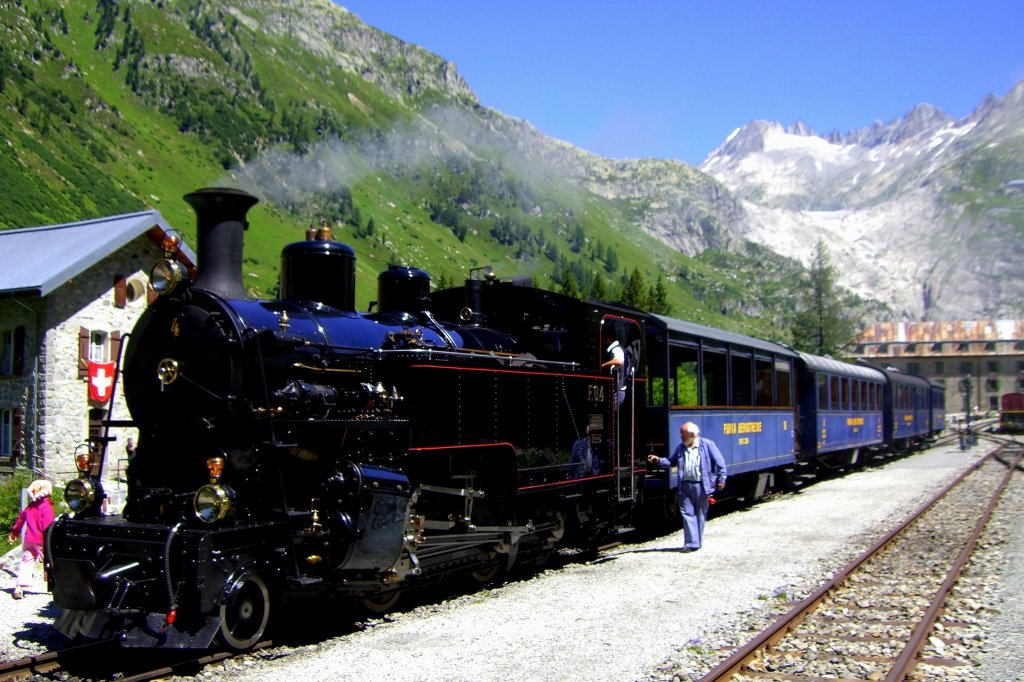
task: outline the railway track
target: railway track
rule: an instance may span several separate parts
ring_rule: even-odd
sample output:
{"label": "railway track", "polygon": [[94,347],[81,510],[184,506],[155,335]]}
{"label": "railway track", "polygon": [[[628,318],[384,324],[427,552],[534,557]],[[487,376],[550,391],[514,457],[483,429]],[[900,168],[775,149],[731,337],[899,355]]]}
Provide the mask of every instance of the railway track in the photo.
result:
{"label": "railway track", "polygon": [[96,659],[112,652],[118,645],[112,640],[87,643],[79,646],[72,646],[59,650],[46,652],[11,661],[0,663],[0,682],[29,679],[36,676],[50,676],[70,665]]}
{"label": "railway track", "polygon": [[[30,657],[0,665],[0,682],[7,680],[41,679],[109,679],[115,674],[110,667],[101,665],[104,661],[109,662],[113,657],[104,653],[103,646],[117,646],[112,643],[101,643],[79,648],[71,648]],[[183,676],[194,676],[206,666],[230,659],[234,655],[226,652],[187,656],[184,651],[171,656],[156,652],[145,652],[139,660],[128,650],[116,648],[116,658],[118,667],[117,680],[147,680],[176,675]],[[815,676],[790,672],[773,678],[774,671],[754,671],[749,668],[738,673],[748,679],[805,679]],[[839,633],[856,643],[858,636],[871,645],[878,638],[873,635]],[[798,642],[786,657],[790,661],[800,658]],[[597,548],[599,556],[619,545]],[[848,622],[833,616],[838,628]],[[273,645],[269,642],[264,642],[254,648],[263,649]],[[893,657],[888,652],[882,657],[876,652],[871,656],[888,659]],[[995,475],[999,473],[1001,465],[992,465]],[[704,679],[725,679],[729,676],[709,677]],[[901,623],[892,621],[890,625],[903,627]],[[268,652],[261,654],[265,658]]]}
{"label": "railway track", "polygon": [[1001,445],[932,498],[896,528],[839,571],[837,575],[703,677],[702,682],[721,680],[804,680],[829,678],[887,680],[913,679],[913,671],[918,664],[952,666],[963,663],[950,656],[935,629],[945,603],[1012,475],[1020,468],[1022,445],[1009,439],[996,439]]}
{"label": "railway track", "polygon": [[[240,656],[249,655],[225,651],[196,653],[184,651],[163,651],[157,652],[121,649],[115,640],[105,640],[48,652],[0,664],[0,682],[45,678],[54,679],[66,679],[68,675],[78,679],[116,679],[120,682],[141,682],[172,676],[193,676],[206,666]],[[253,652],[273,646],[273,642],[266,640],[255,645],[249,652]],[[116,656],[116,669],[111,667],[111,656]]]}

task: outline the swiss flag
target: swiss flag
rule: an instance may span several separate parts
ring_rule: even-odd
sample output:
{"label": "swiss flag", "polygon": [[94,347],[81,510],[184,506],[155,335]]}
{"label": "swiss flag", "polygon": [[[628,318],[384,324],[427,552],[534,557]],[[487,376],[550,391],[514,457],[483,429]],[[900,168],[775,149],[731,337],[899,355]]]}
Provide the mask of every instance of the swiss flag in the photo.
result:
{"label": "swiss flag", "polygon": [[110,362],[102,363],[89,360],[88,363],[88,376],[89,394],[90,400],[100,404],[106,403],[111,397],[115,371],[115,362]]}

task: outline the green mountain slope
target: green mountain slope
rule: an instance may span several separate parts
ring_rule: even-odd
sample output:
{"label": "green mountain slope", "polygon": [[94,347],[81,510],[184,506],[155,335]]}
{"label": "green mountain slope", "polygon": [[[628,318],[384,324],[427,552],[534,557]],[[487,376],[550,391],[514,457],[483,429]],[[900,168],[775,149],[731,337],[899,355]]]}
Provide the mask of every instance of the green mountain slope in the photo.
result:
{"label": "green mountain slope", "polygon": [[[545,138],[526,124],[481,107],[451,63],[363,24],[358,18],[326,0],[219,2],[207,0],[39,0],[0,3],[0,103],[5,144],[0,149],[0,228],[71,221],[153,207],[194,238],[194,215],[179,197],[201,186],[227,185],[243,188],[263,199],[250,213],[251,228],[246,236],[245,283],[256,296],[274,295],[280,247],[300,238],[309,223],[331,222],[338,238],[354,246],[359,259],[357,303],[364,308],[375,296],[375,274],[395,262],[426,268],[440,284],[462,281],[471,268],[492,265],[499,276],[532,274],[539,287],[575,286],[586,295],[622,299],[631,273],[652,290],[660,281],[672,315],[784,341],[802,268],[794,262],[751,245],[727,231],[729,203],[715,182],[693,170],[648,163],[649,174],[679,173],[666,197],[632,190],[612,163]],[[696,234],[712,249],[693,259],[665,245],[666,233],[682,246]],[[654,224],[652,203],[678,205],[683,226]]]}

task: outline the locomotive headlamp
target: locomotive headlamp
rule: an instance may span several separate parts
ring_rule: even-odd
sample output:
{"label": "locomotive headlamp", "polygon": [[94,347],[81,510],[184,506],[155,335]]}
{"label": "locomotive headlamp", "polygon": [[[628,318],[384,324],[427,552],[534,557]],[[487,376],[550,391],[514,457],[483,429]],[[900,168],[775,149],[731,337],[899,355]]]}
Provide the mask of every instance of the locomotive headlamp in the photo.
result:
{"label": "locomotive headlamp", "polygon": [[79,478],[68,483],[64,492],[65,501],[74,513],[79,514],[87,512],[96,506],[98,500],[103,500],[103,493],[98,483],[92,479],[86,478]]}
{"label": "locomotive headlamp", "polygon": [[170,293],[174,290],[178,283],[186,278],[185,268],[178,261],[164,258],[155,263],[150,272],[150,285],[157,294],[162,296]]}
{"label": "locomotive headlamp", "polygon": [[207,523],[213,523],[223,519],[232,511],[234,494],[230,488],[215,484],[207,484],[198,489],[193,499],[195,512],[198,518]]}

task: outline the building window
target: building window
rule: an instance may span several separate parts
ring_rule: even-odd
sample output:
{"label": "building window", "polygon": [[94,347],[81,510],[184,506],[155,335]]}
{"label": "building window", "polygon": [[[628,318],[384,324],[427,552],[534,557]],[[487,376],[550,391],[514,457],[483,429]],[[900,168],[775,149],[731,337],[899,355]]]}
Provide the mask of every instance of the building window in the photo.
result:
{"label": "building window", "polygon": [[916,353],[917,349],[917,344],[915,343],[910,343],[906,345],[905,350],[908,353]]}
{"label": "building window", "polygon": [[971,372],[972,367],[970,362],[960,362],[959,373],[962,375],[967,374]]}
{"label": "building window", "polygon": [[92,330],[90,333],[89,360],[96,362],[109,362],[109,353],[108,334],[104,331]]}
{"label": "building window", "polygon": [[0,457],[10,458],[13,454],[14,448],[14,438],[13,440],[14,424],[13,411],[8,409],[0,410]]}
{"label": "building window", "polygon": [[970,348],[970,344],[967,342],[962,342],[958,344],[957,349],[958,352],[969,352]]}
{"label": "building window", "polygon": [[9,375],[13,374],[14,342],[14,329],[5,329],[0,331],[0,343],[2,343],[2,354],[0,354],[0,375]]}
{"label": "building window", "polygon": [[908,362],[906,366],[906,372],[909,374],[920,374],[920,363],[916,362]]}
{"label": "building window", "polygon": [[995,351],[997,350],[997,346],[996,342],[987,342],[984,349],[986,351]]}
{"label": "building window", "polygon": [[989,409],[992,411],[999,411],[999,401],[998,397],[994,396],[990,396],[989,401]]}
{"label": "building window", "polygon": [[943,352],[943,343],[939,342],[932,345],[931,349],[933,352],[937,352],[939,353]]}
{"label": "building window", "polygon": [[1000,370],[1000,362],[997,360],[988,360],[987,363],[987,371],[991,373],[998,373]]}
{"label": "building window", "polygon": [[938,361],[935,364],[935,374],[940,375],[944,374],[944,362]]}
{"label": "building window", "polygon": [[985,381],[985,387],[987,391],[998,391],[1000,385],[998,379],[990,378]]}

